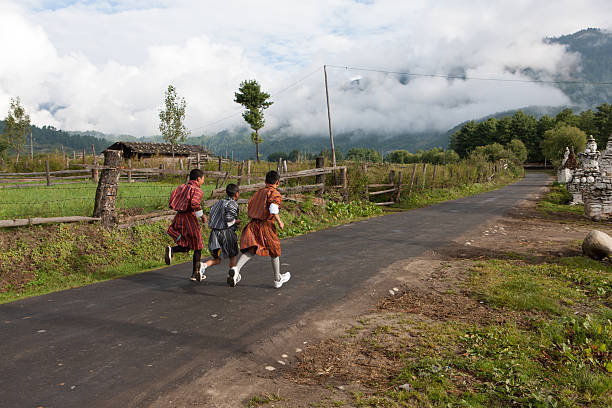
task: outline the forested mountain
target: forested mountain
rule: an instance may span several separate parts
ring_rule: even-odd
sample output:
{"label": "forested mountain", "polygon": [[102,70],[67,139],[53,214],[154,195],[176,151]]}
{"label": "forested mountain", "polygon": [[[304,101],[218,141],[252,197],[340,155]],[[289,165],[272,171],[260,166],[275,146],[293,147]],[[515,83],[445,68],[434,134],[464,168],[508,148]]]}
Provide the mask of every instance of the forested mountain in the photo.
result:
{"label": "forested mountain", "polygon": [[[352,148],[361,147],[374,149],[384,154],[399,149],[405,149],[413,151],[435,147],[446,147],[448,143],[448,136],[443,132],[413,133],[396,134],[391,136],[387,135],[366,134],[365,132],[335,133],[334,138],[336,149],[345,154]],[[255,146],[250,139],[250,131],[242,129],[238,131],[224,131],[211,136],[189,137],[187,143],[203,145],[217,154],[232,156],[238,160],[255,158]],[[322,151],[330,150],[330,139],[328,135],[314,136],[281,136],[276,132],[262,132],[263,143],[259,145],[261,157],[265,158],[270,154],[277,152],[289,152],[297,150],[304,154],[317,154]]]}
{"label": "forested mountain", "polygon": [[[593,28],[589,28],[570,35],[547,39],[546,41],[565,45],[569,51],[579,53],[581,57],[580,65],[571,75],[571,80],[612,83],[612,32]],[[612,85],[584,85],[558,84],[559,88],[570,97],[573,103],[588,108],[593,108],[598,105],[612,101]]]}
{"label": "forested mountain", "polygon": [[[51,126],[43,126],[42,128],[35,126],[31,126],[34,149],[34,153],[61,151],[63,146],[64,151],[70,153],[73,151],[81,152],[84,148],[89,154],[91,151],[91,146],[94,145],[97,153],[102,151],[111,144],[108,140],[102,138],[85,135],[81,135],[74,132],[68,132],[57,129]],[[0,135],[4,129],[4,121],[0,121]],[[29,151],[29,134],[25,143],[27,146],[27,151]]]}

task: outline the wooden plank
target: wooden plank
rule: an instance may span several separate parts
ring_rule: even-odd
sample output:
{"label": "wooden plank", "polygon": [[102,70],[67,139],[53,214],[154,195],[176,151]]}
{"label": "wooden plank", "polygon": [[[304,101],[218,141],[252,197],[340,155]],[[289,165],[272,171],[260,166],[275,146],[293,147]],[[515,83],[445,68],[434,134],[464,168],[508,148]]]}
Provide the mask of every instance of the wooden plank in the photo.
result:
{"label": "wooden plank", "polygon": [[96,217],[74,216],[70,216],[68,217],[61,217],[39,218],[38,217],[32,218],[22,219],[4,220],[0,220],[0,227],[12,227],[43,224],[56,223],[86,222],[98,221],[101,219]]}
{"label": "wooden plank", "polygon": [[[40,172],[18,173],[6,173],[0,172],[0,177],[6,177],[29,176],[46,176],[47,172]],[[72,170],[50,171],[49,173],[50,175],[65,174],[76,174],[89,172],[89,170]]]}
{"label": "wooden plank", "polygon": [[377,203],[373,203],[378,206],[383,206],[395,204],[395,202],[393,201],[389,202],[385,202]]}
{"label": "wooden plank", "polygon": [[379,191],[371,192],[368,193],[370,196],[384,194],[386,193],[397,192],[397,188],[393,188],[391,189]]}
{"label": "wooden plank", "polygon": [[368,188],[374,188],[389,187],[393,187],[397,185],[393,183],[394,184],[372,184],[368,185]]}

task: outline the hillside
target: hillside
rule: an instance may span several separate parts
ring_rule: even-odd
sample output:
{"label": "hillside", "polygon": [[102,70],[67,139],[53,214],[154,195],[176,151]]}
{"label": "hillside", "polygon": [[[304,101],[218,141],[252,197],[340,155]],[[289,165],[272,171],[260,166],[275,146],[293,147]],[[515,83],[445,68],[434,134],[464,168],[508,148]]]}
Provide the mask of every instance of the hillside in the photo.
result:
{"label": "hillside", "polygon": [[[94,145],[97,152],[101,152],[112,143],[103,138],[86,135],[82,135],[75,132],[68,132],[57,129],[51,126],[43,126],[42,128],[37,126],[31,126],[35,153],[44,153],[64,150],[69,153],[73,151],[80,152],[84,149],[89,153],[91,152],[91,146]],[[0,121],[0,134],[4,128],[4,121]],[[29,151],[29,135],[26,143]]]}
{"label": "hillside", "polygon": [[[578,69],[572,73],[572,80],[578,80],[592,82],[605,82],[612,83],[612,32],[593,28],[589,28],[570,35],[547,39],[546,42],[566,45],[568,51],[579,53],[582,58]],[[609,103],[612,99],[612,85],[582,85],[560,84],[559,88],[570,97],[573,103],[589,108],[604,103]]]}

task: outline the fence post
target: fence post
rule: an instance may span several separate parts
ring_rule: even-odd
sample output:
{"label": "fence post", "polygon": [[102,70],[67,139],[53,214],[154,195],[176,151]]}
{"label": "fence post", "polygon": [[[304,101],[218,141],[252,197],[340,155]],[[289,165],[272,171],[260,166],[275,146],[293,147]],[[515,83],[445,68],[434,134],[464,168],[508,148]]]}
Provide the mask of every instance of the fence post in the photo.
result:
{"label": "fence post", "polygon": [[426,181],[426,175],[427,167],[427,163],[424,163],[423,168],[423,173],[422,182],[421,191],[423,191],[425,187]]}
{"label": "fence post", "polygon": [[389,184],[393,184],[395,185],[396,183],[395,170],[390,170],[389,177]]}
{"label": "fence post", "polygon": [[242,179],[244,168],[244,162],[243,160],[240,164],[238,171],[237,185],[240,186],[242,183]]}
{"label": "fence post", "polygon": [[85,162],[85,149],[83,149],[82,152],[82,163],[84,166]]}
{"label": "fence post", "polygon": [[128,179],[128,183],[132,183],[132,173],[131,168],[132,170],[132,164],[131,159],[128,159],[128,167],[129,169],[127,173]]}
{"label": "fence post", "polygon": [[51,186],[50,171],[49,159],[47,158],[45,163],[46,169],[46,174],[47,186]]}
{"label": "fence post", "polygon": [[342,187],[343,201],[348,202],[349,200],[348,188],[347,169],[348,168],[345,167],[341,168],[341,182]]}
{"label": "fence post", "polygon": [[104,164],[105,167],[101,174],[96,192],[93,217],[100,217],[102,226],[110,229],[115,225],[117,220],[115,207],[118,189],[118,182],[120,173],[120,169],[122,157],[122,152],[117,150],[107,150],[103,153],[105,157]]}
{"label": "fence post", "polygon": [[413,187],[415,179],[417,166],[417,163],[414,163],[411,178],[409,189],[409,195],[411,194]]}
{"label": "fence post", "polygon": [[401,192],[403,177],[403,172],[401,171],[399,171],[398,175],[397,190],[397,194],[395,198],[395,202],[399,202],[400,200]]}
{"label": "fence post", "polygon": [[[317,157],[316,160],[316,168],[321,168],[325,167],[325,161],[324,157]],[[326,183],[325,182],[325,175],[320,175],[316,176],[316,184]],[[316,193],[317,197],[322,197],[322,196],[324,192],[324,187],[323,189],[317,190]]]}
{"label": "fence post", "polygon": [[434,169],[432,177],[432,181],[431,185],[432,189],[435,187],[435,183],[437,174],[438,165],[436,163],[434,166]]}
{"label": "fence post", "polygon": [[367,175],[368,171],[368,169],[367,162],[364,162],[363,165],[362,169],[364,177],[365,177],[366,184],[365,185],[365,194],[366,200],[370,201],[369,200],[369,180]]}
{"label": "fence post", "polygon": [[96,145],[92,144],[92,165],[96,165],[96,157],[95,146]]}
{"label": "fence post", "polygon": [[250,179],[251,173],[251,160],[248,160],[247,163],[247,184],[250,184],[251,182],[251,177]]}
{"label": "fence post", "polygon": [[288,173],[287,161],[285,160],[283,160],[283,164],[282,169],[284,174]]}
{"label": "fence post", "polygon": [[200,153],[197,153],[196,158],[197,162],[195,167],[199,169],[200,169]]}

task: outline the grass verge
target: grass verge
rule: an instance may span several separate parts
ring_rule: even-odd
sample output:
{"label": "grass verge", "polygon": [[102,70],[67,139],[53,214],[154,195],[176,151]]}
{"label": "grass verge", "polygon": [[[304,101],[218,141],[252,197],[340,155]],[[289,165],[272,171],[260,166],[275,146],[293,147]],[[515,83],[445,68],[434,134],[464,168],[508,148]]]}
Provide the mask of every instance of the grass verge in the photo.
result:
{"label": "grass verge", "polygon": [[[122,230],[107,231],[97,225],[79,224],[64,224],[0,230],[0,303],[124,276],[163,266],[163,248],[172,242],[166,232],[170,221],[164,221],[141,225]],[[381,214],[382,210],[370,203],[362,202],[345,203],[319,200],[306,196],[303,201],[296,203],[287,201],[283,206],[282,217],[286,226],[284,231],[280,231],[280,237],[285,238]],[[176,254],[176,262],[189,261],[190,255]],[[247,221],[246,208],[242,209],[241,216],[244,226]],[[206,241],[208,237],[208,229],[202,229]],[[205,249],[202,255],[209,255]]]}

